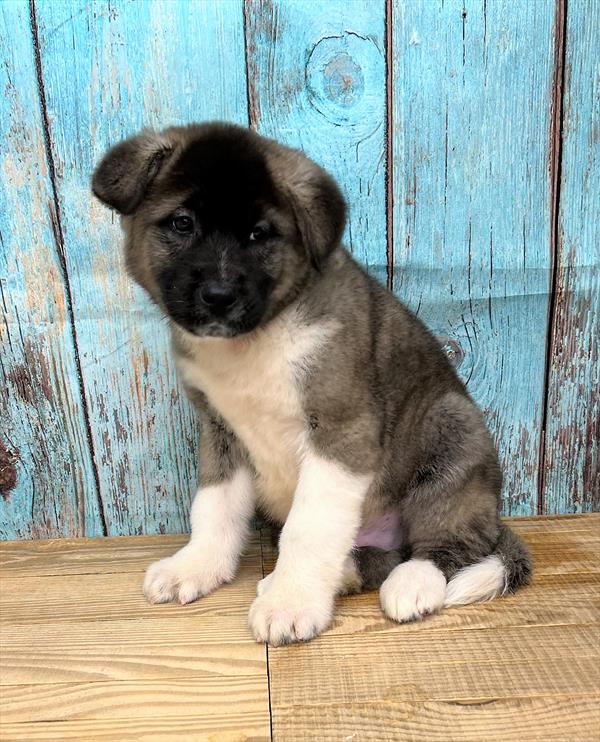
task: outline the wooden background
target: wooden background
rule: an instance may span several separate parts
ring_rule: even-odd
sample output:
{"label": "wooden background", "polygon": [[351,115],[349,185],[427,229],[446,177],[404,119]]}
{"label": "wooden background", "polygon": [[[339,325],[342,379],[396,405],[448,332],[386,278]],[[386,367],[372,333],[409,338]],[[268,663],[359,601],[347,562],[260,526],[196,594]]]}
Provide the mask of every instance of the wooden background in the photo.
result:
{"label": "wooden background", "polygon": [[485,413],[499,443],[506,472],[504,510],[507,515],[600,510],[599,420],[600,192],[600,2],[596,0],[222,0],[4,1],[0,3],[1,162],[0,251],[0,537],[11,538],[176,532],[187,528],[188,503],[195,486],[197,423],[182,394],[168,356],[165,324],[123,271],[118,220],[90,197],[89,180],[94,164],[106,147],[140,128],[226,118],[301,147],[341,180],[352,211],[345,239],[351,250],[421,316],[438,336]]}

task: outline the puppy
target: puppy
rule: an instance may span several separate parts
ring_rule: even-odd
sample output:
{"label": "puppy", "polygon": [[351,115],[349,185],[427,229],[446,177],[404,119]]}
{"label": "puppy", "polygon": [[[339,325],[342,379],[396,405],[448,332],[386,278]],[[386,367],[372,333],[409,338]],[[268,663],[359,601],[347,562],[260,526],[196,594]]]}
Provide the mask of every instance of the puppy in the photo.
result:
{"label": "puppy", "polygon": [[532,566],[524,545],[498,518],[502,477],[496,451],[481,415],[435,339],[408,309],[364,271],[340,244],[345,222],[345,202],[333,178],[301,153],[231,124],[212,123],[142,133],[113,147],[92,176],[95,196],[122,215],[127,269],[167,316],[171,327],[173,353],[183,384],[201,416],[200,485],[192,505],[190,542],[179,552],[148,567],[143,589],[149,601],[190,603],[233,579],[256,508],[282,527],[276,569],[259,583],[248,621],[255,639],[274,645],[313,638],[330,625],[336,594],[379,588],[383,613],[398,622],[416,620],[443,607],[491,599],[526,583]]}

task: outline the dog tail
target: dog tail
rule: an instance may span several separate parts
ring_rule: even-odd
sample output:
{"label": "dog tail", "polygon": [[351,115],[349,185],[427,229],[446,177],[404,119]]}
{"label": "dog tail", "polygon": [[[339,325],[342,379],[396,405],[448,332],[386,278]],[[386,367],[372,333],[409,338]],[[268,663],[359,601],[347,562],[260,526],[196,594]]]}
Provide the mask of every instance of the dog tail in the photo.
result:
{"label": "dog tail", "polygon": [[532,560],[528,549],[521,539],[508,526],[501,524],[500,536],[493,553],[478,563],[463,568],[454,575],[447,585],[444,606],[464,605],[469,603],[490,600],[501,595],[513,592],[529,582],[532,570]]}

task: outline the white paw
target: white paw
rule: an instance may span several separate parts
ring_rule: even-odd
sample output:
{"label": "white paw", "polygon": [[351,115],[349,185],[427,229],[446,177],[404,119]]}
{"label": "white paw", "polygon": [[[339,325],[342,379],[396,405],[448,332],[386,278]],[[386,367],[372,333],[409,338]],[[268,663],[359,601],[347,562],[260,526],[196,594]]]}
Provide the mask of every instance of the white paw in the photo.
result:
{"label": "white paw", "polygon": [[322,632],[330,623],[333,610],[333,597],[319,596],[298,590],[283,590],[275,584],[271,584],[270,588],[254,600],[249,613],[249,626],[255,639],[260,642],[266,642],[273,646],[277,646],[293,642],[310,640]]}
{"label": "white paw", "polygon": [[257,584],[256,591],[257,596],[260,596],[264,594],[271,584],[274,573],[274,571],[262,578]]}
{"label": "white paw", "polygon": [[227,569],[223,563],[219,564],[195,547],[188,545],[172,556],[153,563],[146,571],[143,587],[144,594],[150,603],[160,603],[177,601],[183,605],[192,602],[216,589],[220,585],[233,579],[233,569]]}
{"label": "white paw", "polygon": [[446,580],[442,572],[429,560],[412,559],[395,567],[380,588],[380,603],[385,614],[392,619],[401,622],[415,620],[434,612],[443,606],[445,598],[446,586]]}

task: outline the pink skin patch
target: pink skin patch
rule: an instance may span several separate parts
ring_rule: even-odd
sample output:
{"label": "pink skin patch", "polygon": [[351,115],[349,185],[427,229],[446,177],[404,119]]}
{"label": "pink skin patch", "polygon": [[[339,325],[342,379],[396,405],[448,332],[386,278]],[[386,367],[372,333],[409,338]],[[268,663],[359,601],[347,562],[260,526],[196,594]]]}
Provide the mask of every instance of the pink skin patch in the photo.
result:
{"label": "pink skin patch", "polygon": [[355,541],[355,547],[361,547],[368,546],[377,547],[384,550],[391,550],[399,548],[402,541],[401,534],[399,513],[395,511],[389,511],[381,516],[376,520],[360,528]]}

